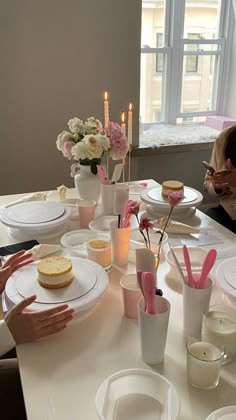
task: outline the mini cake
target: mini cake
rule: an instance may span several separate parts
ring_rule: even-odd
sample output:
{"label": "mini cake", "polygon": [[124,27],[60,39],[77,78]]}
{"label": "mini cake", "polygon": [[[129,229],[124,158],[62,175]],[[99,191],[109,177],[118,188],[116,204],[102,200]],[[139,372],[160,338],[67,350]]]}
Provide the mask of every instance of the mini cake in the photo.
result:
{"label": "mini cake", "polygon": [[182,193],[184,189],[184,185],[183,183],[179,181],[170,180],[168,181],[164,181],[162,184],[162,195],[165,197],[169,196],[168,195],[168,191],[182,191]]}
{"label": "mini cake", "polygon": [[71,284],[74,278],[72,270],[72,264],[69,259],[62,256],[51,256],[42,259],[37,266],[38,276],[38,280],[39,284],[43,287],[52,289],[61,288],[65,287]]}

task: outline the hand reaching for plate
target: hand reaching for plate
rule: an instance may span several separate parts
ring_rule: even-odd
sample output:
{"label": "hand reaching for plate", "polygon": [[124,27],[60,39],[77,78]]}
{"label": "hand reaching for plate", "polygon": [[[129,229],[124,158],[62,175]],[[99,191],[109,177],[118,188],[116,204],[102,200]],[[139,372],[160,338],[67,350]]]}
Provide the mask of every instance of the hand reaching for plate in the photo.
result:
{"label": "hand reaching for plate", "polygon": [[24,266],[24,265],[28,264],[33,261],[32,260],[31,258],[32,254],[28,251],[25,255],[25,250],[21,250],[10,257],[8,259],[5,263],[3,263],[0,269],[0,294],[2,293],[5,288],[6,283],[11,274],[19,268]]}
{"label": "hand reaching for plate", "polygon": [[60,332],[65,328],[68,322],[72,320],[74,311],[66,304],[59,305],[45,310],[35,311],[30,311],[25,309],[35,301],[37,295],[33,295],[24,299],[18,304],[17,304],[5,315],[5,321],[14,339],[16,344],[20,344],[36,340],[46,336]]}

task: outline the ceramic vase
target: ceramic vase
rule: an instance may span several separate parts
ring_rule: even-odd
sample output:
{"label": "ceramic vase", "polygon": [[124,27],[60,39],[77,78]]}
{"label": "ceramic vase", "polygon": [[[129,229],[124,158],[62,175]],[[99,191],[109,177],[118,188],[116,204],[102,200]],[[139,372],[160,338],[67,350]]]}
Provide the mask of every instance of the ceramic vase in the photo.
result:
{"label": "ceramic vase", "polygon": [[97,203],[99,199],[101,191],[101,185],[100,180],[97,174],[95,176],[91,171],[90,165],[73,164],[71,168],[71,175],[74,179],[75,186],[81,199],[92,200]]}

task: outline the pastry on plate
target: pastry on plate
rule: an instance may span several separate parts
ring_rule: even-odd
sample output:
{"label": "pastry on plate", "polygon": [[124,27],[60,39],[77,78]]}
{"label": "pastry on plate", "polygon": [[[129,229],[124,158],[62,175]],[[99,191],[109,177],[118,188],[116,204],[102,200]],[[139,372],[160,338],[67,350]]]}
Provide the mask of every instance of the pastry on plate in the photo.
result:
{"label": "pastry on plate", "polygon": [[45,288],[54,289],[63,288],[70,285],[74,278],[72,270],[72,264],[71,260],[63,256],[51,256],[42,259],[37,265],[38,281],[41,286]]}

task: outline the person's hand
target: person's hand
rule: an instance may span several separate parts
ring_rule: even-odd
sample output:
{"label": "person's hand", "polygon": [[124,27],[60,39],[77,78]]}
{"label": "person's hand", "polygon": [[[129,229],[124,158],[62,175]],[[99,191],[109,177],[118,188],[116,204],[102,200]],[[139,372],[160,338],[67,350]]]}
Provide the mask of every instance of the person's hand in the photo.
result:
{"label": "person's hand", "polygon": [[216,189],[220,189],[224,190],[224,189],[232,187],[236,187],[236,169],[233,165],[230,159],[228,159],[227,162],[227,169],[217,171],[213,174],[212,179],[213,184]]}
{"label": "person's hand", "polygon": [[25,253],[25,249],[14,254],[10,257],[8,259],[0,268],[0,294],[2,293],[5,288],[6,283],[11,274],[19,268],[24,266],[24,265],[28,264],[33,261],[32,260],[31,258],[32,254],[30,253]]}
{"label": "person's hand", "polygon": [[17,345],[27,342],[36,340],[46,336],[60,332],[64,329],[69,321],[71,321],[74,310],[69,308],[70,307],[66,304],[59,305],[45,310],[36,311],[32,311],[25,309],[36,300],[36,295],[33,295],[24,299],[18,304],[17,304],[5,315],[5,321]]}

